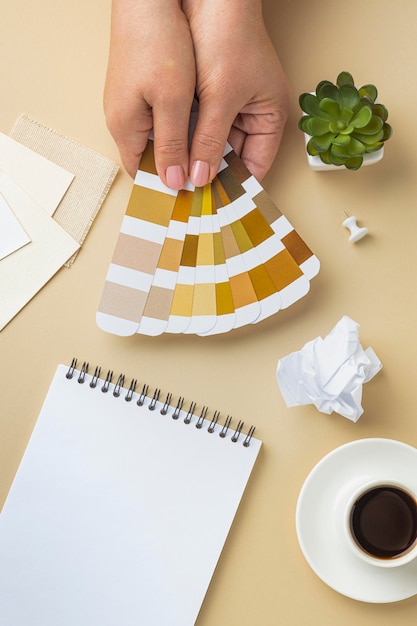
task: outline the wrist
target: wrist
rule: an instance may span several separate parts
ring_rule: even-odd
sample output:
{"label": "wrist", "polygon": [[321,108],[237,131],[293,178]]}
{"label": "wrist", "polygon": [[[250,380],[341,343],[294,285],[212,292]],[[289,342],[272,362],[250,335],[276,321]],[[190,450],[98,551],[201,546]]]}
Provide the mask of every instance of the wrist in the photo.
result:
{"label": "wrist", "polygon": [[180,0],[112,0],[112,23],[116,22],[128,25],[130,23],[137,24],[138,20],[142,20],[142,25],[152,22],[164,21],[160,18],[165,18],[168,16],[182,11]]}
{"label": "wrist", "polygon": [[251,17],[257,17],[262,19],[262,0],[182,0],[181,4],[184,11],[188,17],[198,12],[210,13],[219,16],[232,16],[240,21],[242,18]]}

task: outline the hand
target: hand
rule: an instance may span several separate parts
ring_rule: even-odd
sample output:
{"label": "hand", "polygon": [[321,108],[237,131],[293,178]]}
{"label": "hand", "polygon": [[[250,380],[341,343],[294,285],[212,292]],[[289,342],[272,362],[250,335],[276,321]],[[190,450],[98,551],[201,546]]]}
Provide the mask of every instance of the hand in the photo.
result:
{"label": "hand", "polygon": [[188,131],[191,107],[195,91],[196,77],[194,50],[188,22],[177,0],[113,0],[110,49],[104,96],[104,108],[108,127],[118,146],[122,162],[128,173],[134,178],[142,154],[146,146],[150,130],[154,129],[155,160],[158,173],[163,183],[175,189],[182,189],[188,174],[189,159],[188,148]]}
{"label": "hand", "polygon": [[182,5],[189,22],[195,51],[197,75],[196,89],[199,97],[199,113],[190,153],[190,180],[196,185],[200,186],[213,179],[218,170],[225,144],[228,139],[253,175],[260,181],[270,167],[278,150],[288,113],[289,103],[289,85],[265,28],[260,0],[183,0]]}

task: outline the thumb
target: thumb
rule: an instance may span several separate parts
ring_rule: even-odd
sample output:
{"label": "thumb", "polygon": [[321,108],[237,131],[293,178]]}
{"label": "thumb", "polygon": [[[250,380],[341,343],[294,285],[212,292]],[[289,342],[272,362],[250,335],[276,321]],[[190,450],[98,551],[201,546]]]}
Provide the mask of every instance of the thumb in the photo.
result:
{"label": "thumb", "polygon": [[190,150],[190,172],[189,176],[192,184],[198,187],[203,186],[214,179],[219,169],[224,150],[235,115],[225,115],[225,109],[230,111],[231,107],[224,107],[220,110],[213,101],[201,98],[199,104],[198,116],[196,125],[192,139]]}

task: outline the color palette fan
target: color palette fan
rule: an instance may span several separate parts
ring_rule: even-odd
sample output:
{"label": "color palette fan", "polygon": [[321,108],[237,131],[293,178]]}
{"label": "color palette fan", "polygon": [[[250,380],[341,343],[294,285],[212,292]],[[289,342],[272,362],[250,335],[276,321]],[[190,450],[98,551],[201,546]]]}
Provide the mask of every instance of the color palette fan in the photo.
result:
{"label": "color palette fan", "polygon": [[97,314],[97,324],[105,331],[126,337],[138,333],[155,336],[165,332],[195,334],[203,336],[217,334],[258,322],[291,305],[308,292],[311,280],[319,270],[318,260],[229,145],[225,149],[221,167],[215,179],[204,187],[196,188],[189,183],[185,189],[176,192],[163,185],[156,172],[151,138],[140,164],[107,275]]}

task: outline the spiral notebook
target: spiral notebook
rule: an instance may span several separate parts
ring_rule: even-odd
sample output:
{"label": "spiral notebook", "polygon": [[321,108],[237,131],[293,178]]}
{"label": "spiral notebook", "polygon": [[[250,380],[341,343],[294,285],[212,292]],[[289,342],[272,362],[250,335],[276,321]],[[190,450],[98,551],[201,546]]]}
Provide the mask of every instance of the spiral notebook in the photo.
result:
{"label": "spiral notebook", "polygon": [[129,380],[110,371],[101,377],[100,368],[90,369],[85,362],[79,369],[74,359],[70,366],[59,365],[0,517],[0,623],[9,626],[192,626],[195,622],[261,445],[253,435],[254,430],[208,409],[150,388],[136,379]]}

